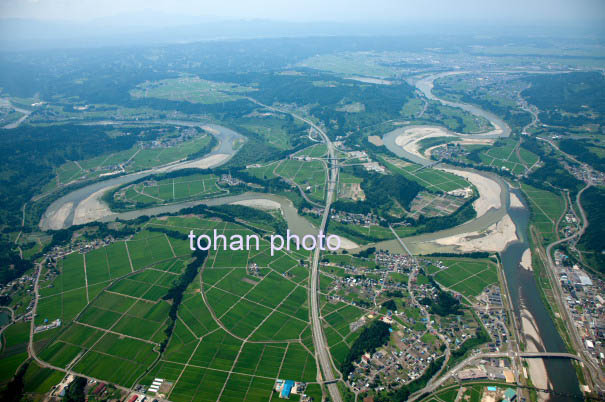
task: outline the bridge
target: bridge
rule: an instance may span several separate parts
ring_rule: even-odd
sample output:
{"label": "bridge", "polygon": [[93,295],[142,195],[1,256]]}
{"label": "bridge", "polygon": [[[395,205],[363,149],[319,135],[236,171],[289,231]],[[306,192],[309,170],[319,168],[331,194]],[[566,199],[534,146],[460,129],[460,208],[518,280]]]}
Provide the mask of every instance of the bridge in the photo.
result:
{"label": "bridge", "polygon": [[580,357],[574,354],[568,353],[546,352],[521,352],[518,356],[525,358],[566,358],[581,361],[583,360]]}
{"label": "bridge", "polygon": [[560,358],[571,359],[579,361],[584,361],[580,356],[574,354],[562,352],[519,352],[501,353],[495,352],[497,353],[482,353],[475,356],[478,358],[510,358],[514,357],[529,358]]}
{"label": "bridge", "polygon": [[[306,156],[309,160],[316,161],[325,161],[329,163],[333,162],[344,161],[345,161],[352,158],[340,157],[332,157],[326,156],[328,157],[316,156]],[[294,156],[297,154],[292,154],[288,157],[293,158],[306,158],[302,156]]]}
{"label": "bridge", "polygon": [[436,165],[442,162],[443,161],[439,160],[437,161],[432,161],[429,163],[425,165],[422,165],[413,172],[415,173],[427,168],[431,168]]}

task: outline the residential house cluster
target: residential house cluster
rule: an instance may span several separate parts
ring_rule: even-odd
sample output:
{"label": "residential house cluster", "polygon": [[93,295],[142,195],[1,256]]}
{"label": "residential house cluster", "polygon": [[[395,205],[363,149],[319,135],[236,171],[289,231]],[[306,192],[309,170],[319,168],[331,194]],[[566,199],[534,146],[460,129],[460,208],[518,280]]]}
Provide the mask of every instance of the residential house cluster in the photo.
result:
{"label": "residential house cluster", "polygon": [[573,264],[569,256],[560,250],[556,250],[554,255],[565,304],[572,321],[575,325],[587,351],[600,366],[605,366],[605,296],[605,281],[604,281],[582,269],[578,264]]}
{"label": "residential house cluster", "polygon": [[354,213],[338,211],[334,211],[331,215],[331,220],[342,223],[347,224],[351,224],[358,225],[366,227],[379,224],[379,217],[375,215],[370,213],[366,214]]}

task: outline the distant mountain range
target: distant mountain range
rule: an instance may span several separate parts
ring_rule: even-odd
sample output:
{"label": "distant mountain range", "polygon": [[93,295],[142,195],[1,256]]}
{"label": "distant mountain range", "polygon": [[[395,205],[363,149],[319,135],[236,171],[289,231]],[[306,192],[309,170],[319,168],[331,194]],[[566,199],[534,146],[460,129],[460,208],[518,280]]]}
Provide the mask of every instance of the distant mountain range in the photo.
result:
{"label": "distant mountain range", "polygon": [[[284,21],[227,19],[208,16],[192,16],[168,15],[150,11],[136,14],[123,14],[115,16],[99,18],[84,22],[8,18],[0,19],[0,50],[5,51],[63,48],[82,48],[112,46],[184,43],[208,40],[282,37],[384,35],[392,36],[397,35],[518,35],[522,33],[529,35],[556,35],[561,32],[562,27],[543,26],[539,27],[504,25],[498,28],[485,23],[451,23],[387,22],[383,23],[369,22],[290,22]],[[590,28],[584,27],[565,27],[568,35],[570,28],[574,29],[580,35],[591,35]]]}

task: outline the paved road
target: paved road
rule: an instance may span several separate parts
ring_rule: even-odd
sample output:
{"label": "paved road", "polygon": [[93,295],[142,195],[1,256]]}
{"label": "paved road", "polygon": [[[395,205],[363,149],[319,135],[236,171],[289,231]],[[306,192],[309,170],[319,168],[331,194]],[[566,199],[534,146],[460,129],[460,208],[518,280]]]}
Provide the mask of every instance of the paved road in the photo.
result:
{"label": "paved road", "polygon": [[432,393],[454,376],[462,369],[476,360],[492,358],[507,358],[512,359],[517,357],[528,358],[568,358],[583,361],[585,361],[576,355],[565,353],[558,353],[522,352],[520,353],[512,352],[506,353],[480,353],[471,355],[459,363],[451,369],[443,376],[434,381],[421,390],[411,395],[408,401],[412,402],[423,395]]}
{"label": "paved road", "polygon": [[574,162],[580,165],[584,164],[578,160],[573,156],[561,150],[555,143],[548,139],[536,136],[536,139],[549,143],[551,146],[563,155]]}
{"label": "paved road", "polygon": [[[77,373],[69,369],[65,369],[60,367],[54,366],[38,358],[35,351],[33,339],[34,339],[35,319],[35,311],[36,313],[39,297],[39,281],[46,259],[45,259],[36,266],[37,273],[34,287],[34,305],[32,311],[32,319],[30,325],[30,333],[28,347],[28,354],[39,366],[56,370],[68,374],[85,378],[89,380],[95,380],[98,382],[105,382],[103,380],[85,375],[81,373]],[[111,384],[121,390],[129,393],[133,390],[116,384]]]}
{"label": "paved road", "polygon": [[[320,249],[316,247],[313,257],[311,277],[311,314],[314,345],[323,374],[323,378],[326,383],[335,379],[333,372],[332,360],[320,320],[319,295],[319,271]],[[328,167],[328,185],[326,197],[326,202],[322,219],[319,229],[319,233],[324,233],[330,211],[330,207],[333,200],[338,174],[338,164],[333,160],[334,156],[334,146],[326,134],[312,122],[299,116],[293,115],[295,117],[309,124],[319,132],[326,144],[328,149],[328,154],[331,160]],[[336,383],[326,384],[333,402],[341,402],[342,400],[338,387]]]}
{"label": "paved road", "polygon": [[19,127],[29,116],[32,112],[32,111],[24,109],[17,107],[14,105],[9,101],[8,100],[8,105],[16,111],[20,113],[25,114],[16,121],[8,124],[2,127],[4,129],[13,129]]}
{"label": "paved road", "polygon": [[552,288],[556,295],[555,299],[558,305],[558,309],[563,316],[563,320],[569,324],[567,325],[570,330],[571,339],[575,349],[583,356],[583,360],[590,368],[588,371],[594,387],[597,387],[601,392],[605,390],[605,379],[603,375],[599,375],[601,372],[598,362],[595,362],[590,355],[586,352],[581,335],[579,334],[576,326],[565,304],[562,290],[556,273],[557,271],[556,266],[552,258],[552,251],[555,246],[572,240],[581,238],[589,224],[584,210],[581,204],[580,199],[583,192],[592,186],[590,183],[580,190],[576,196],[576,203],[582,218],[582,227],[575,233],[569,236],[549,244],[545,249],[546,259],[548,263],[548,268],[546,271],[554,285]]}
{"label": "paved road", "polygon": [[[589,224],[586,214],[581,204],[581,197],[582,193],[594,184],[588,182],[587,185],[578,192],[575,201],[582,219],[582,227],[575,233],[569,236],[549,244],[545,250],[545,259],[548,263],[548,268],[546,271],[554,285],[553,290],[556,295],[555,299],[564,321],[568,323],[568,326],[574,348],[583,356],[583,360],[590,368],[588,371],[594,387],[599,389],[600,392],[605,391],[605,378],[601,373],[600,367],[587,352],[582,339],[564,302],[563,294],[560,283],[556,274],[557,270],[552,257],[552,251],[555,246],[575,239],[576,241],[581,238]],[[583,164],[577,159],[561,150],[555,143],[548,139],[537,137],[540,140],[546,142],[563,155],[576,163]],[[571,205],[568,207],[573,210]]]}
{"label": "paved road", "polygon": [[[316,248],[313,255],[311,278],[311,284],[310,295],[312,332],[315,350],[323,376],[323,381],[327,386],[332,402],[342,402],[342,398],[336,382],[332,382],[337,378],[334,375],[332,361],[326,339],[324,335],[320,319],[319,296],[319,272],[320,250]],[[319,133],[328,149],[329,162],[328,165],[328,184],[324,211],[319,229],[319,233],[324,233],[330,211],[331,204],[335,193],[339,167],[334,154],[335,149],[334,146],[325,132],[310,120],[289,111],[279,109],[265,105],[251,98],[247,98],[252,102],[264,107],[278,112],[290,114],[295,118],[309,125]]]}
{"label": "paved road", "polygon": [[410,396],[409,400],[412,401],[419,397],[424,390],[431,386],[431,385],[437,377],[444,369],[451,356],[451,349],[447,338],[433,327],[428,309],[423,305],[418,302],[414,294],[413,287],[413,283],[418,273],[419,265],[415,258],[406,245],[393,228],[389,226],[390,230],[407,253],[412,258],[414,267],[411,272],[408,279],[408,290],[412,304],[422,312],[426,319],[427,331],[432,333],[438,337],[445,346],[446,348],[444,356],[444,361],[440,369],[429,381],[424,389],[418,391]]}

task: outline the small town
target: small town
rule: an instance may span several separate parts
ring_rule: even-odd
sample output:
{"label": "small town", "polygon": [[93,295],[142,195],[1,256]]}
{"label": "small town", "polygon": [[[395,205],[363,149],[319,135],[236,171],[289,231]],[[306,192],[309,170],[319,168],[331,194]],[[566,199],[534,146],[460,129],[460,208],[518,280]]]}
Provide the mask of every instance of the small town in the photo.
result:
{"label": "small town", "polygon": [[605,300],[603,296],[605,292],[605,282],[581,269],[578,264],[571,264],[569,256],[557,249],[554,254],[555,263],[559,271],[559,278],[566,306],[575,324],[575,328],[578,332],[592,358],[597,362],[605,362]]}
{"label": "small town", "polygon": [[[334,211],[329,217],[336,222],[347,224],[355,225],[359,225],[364,227],[368,227],[372,225],[379,225],[381,221],[385,221],[374,214],[369,213],[367,214],[353,213],[341,211]],[[319,216],[323,215],[323,209],[316,207],[308,208],[306,207],[302,209],[303,213]]]}

